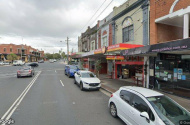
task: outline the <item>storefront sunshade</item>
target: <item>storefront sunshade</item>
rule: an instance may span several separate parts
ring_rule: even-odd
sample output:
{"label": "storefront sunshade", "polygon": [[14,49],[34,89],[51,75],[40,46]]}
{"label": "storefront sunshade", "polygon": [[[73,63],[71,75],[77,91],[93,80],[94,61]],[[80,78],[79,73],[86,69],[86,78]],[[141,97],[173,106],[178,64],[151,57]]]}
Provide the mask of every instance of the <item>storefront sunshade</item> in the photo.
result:
{"label": "storefront sunshade", "polygon": [[145,47],[134,48],[132,49],[122,50],[120,54],[122,56],[136,55],[145,54],[149,54],[156,53],[165,52],[169,51],[169,52],[173,51],[186,50],[190,50],[190,38],[186,39],[183,39],[175,41],[164,43],[157,44],[145,46]]}

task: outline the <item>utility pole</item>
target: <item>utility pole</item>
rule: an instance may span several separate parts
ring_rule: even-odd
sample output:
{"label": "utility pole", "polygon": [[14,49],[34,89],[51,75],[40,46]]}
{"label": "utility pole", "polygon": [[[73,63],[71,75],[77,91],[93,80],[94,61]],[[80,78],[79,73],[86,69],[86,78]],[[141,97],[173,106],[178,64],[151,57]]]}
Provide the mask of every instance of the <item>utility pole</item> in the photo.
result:
{"label": "utility pole", "polygon": [[67,60],[69,64],[69,40],[70,42],[69,37],[67,37],[67,40],[65,40],[67,43]]}

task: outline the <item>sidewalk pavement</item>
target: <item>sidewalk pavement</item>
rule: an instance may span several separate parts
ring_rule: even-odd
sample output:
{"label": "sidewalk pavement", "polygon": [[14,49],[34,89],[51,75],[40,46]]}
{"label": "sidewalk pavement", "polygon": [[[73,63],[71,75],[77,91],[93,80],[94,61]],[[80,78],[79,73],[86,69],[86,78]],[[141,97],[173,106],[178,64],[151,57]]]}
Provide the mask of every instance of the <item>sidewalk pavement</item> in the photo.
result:
{"label": "sidewalk pavement", "polygon": [[[105,90],[110,93],[112,93],[116,91],[122,86],[137,86],[133,83],[132,83],[125,81],[113,79],[106,78],[103,76],[101,77],[100,75],[101,84],[101,88]],[[189,111],[190,111],[190,99],[186,99],[181,97],[166,93],[159,91],[159,92],[164,94],[168,96],[169,97],[174,100],[185,108]]]}

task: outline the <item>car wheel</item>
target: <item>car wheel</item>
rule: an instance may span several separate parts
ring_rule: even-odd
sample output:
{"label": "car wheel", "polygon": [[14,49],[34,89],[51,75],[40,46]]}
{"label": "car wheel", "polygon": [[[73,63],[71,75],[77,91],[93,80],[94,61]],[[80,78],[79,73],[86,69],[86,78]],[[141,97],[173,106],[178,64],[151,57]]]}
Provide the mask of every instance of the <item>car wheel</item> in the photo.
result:
{"label": "car wheel", "polygon": [[66,76],[66,72],[65,70],[65,74]]}
{"label": "car wheel", "polygon": [[82,92],[84,90],[83,85],[84,84],[80,83],[80,88]]}
{"label": "car wheel", "polygon": [[111,103],[110,106],[110,111],[111,115],[115,118],[117,117],[117,109],[114,103]]}
{"label": "car wheel", "polygon": [[68,75],[69,79],[71,76],[69,72]]}
{"label": "car wheel", "polygon": [[17,74],[17,78],[20,78],[19,74],[18,76]]}

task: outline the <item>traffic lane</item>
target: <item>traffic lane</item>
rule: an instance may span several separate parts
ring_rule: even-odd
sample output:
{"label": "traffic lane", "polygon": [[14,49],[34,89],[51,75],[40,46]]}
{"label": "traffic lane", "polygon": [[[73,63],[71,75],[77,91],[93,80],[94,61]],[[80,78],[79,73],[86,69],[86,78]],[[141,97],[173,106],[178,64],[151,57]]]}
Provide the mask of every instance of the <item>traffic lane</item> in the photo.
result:
{"label": "traffic lane", "polygon": [[22,66],[0,66],[0,74],[6,73],[10,73],[15,72]]}
{"label": "traffic lane", "polygon": [[60,79],[58,79],[58,74],[57,74],[53,71],[42,71],[40,75],[23,100],[11,117],[11,118],[15,120],[15,125],[22,125],[20,124],[27,125],[78,125],[78,123],[75,116],[75,111],[73,111],[72,106],[73,105],[66,93],[65,88],[62,87],[60,83]]}
{"label": "traffic lane", "polygon": [[121,125],[125,125],[125,123],[121,120],[118,118],[113,118],[110,114],[108,107],[108,105],[109,97],[102,93],[102,92],[95,90],[97,91],[81,91],[79,87],[75,84],[74,83],[74,78],[68,78],[65,74],[64,76],[64,71],[58,71],[57,74],[61,74],[63,75],[58,75],[59,77],[62,81],[65,89],[63,90],[69,97],[70,101],[74,103],[74,104],[72,107],[75,112],[75,113],[80,124],[81,125]]}
{"label": "traffic lane", "polygon": [[2,117],[2,116],[8,109],[19,96],[22,92],[33,79],[37,73],[32,77],[29,77],[17,78],[15,74],[15,76],[4,77],[0,77],[0,96],[1,94],[0,98],[1,102],[0,100],[0,117]]}

